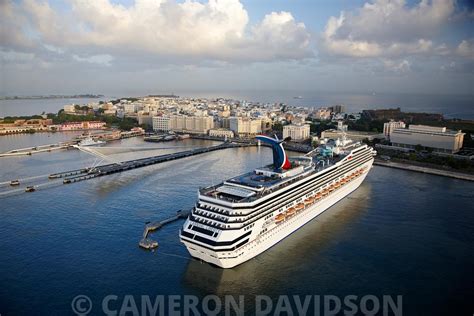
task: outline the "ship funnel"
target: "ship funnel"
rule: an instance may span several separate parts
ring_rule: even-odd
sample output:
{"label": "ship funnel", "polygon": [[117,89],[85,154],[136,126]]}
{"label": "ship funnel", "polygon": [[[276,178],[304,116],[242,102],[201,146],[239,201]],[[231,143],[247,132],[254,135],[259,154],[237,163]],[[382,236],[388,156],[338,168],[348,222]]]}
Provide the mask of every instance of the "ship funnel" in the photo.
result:
{"label": "ship funnel", "polygon": [[261,135],[257,135],[256,139],[271,145],[273,153],[273,165],[275,169],[290,169],[291,165],[289,161],[285,151],[283,147],[283,143],[284,141],[277,138],[272,138],[267,136]]}

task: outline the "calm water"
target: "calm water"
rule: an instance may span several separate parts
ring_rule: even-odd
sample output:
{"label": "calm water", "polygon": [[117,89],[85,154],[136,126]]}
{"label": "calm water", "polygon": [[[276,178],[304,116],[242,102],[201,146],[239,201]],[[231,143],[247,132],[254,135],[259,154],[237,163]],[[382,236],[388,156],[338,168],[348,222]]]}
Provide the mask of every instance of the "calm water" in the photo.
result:
{"label": "calm water", "polygon": [[[460,315],[473,313],[474,255],[474,185],[468,182],[386,168],[374,167],[360,188],[319,217],[262,255],[232,270],[222,270],[193,260],[179,242],[178,233],[182,221],[167,226],[152,237],[161,242],[157,252],[146,252],[137,247],[145,222],[166,217],[178,209],[192,207],[199,186],[207,185],[272,161],[269,148],[241,148],[224,150],[70,185],[59,185],[52,188],[0,198],[0,314],[5,315],[71,315],[71,299],[80,294],[88,295],[97,309],[106,295],[152,295],[189,294],[204,296],[210,293],[241,295],[251,298],[255,295],[349,295],[403,295],[403,310],[405,315]],[[72,150],[20,158],[1,158],[0,182],[32,175],[38,175],[90,165],[95,159]],[[181,150],[170,146],[199,146],[212,144],[208,142],[190,140],[183,142],[149,145],[138,139],[130,139],[107,146],[114,147],[158,146],[164,148],[153,151],[118,155],[122,158]],[[0,137],[0,149],[11,148],[18,144],[48,143],[62,138],[65,134]],[[253,310],[251,301],[245,308]]]}
{"label": "calm water", "polygon": [[[365,109],[400,107],[404,111],[443,113],[447,118],[474,119],[474,95],[434,95],[412,94],[383,94],[361,93],[357,94],[351,93],[337,93],[302,91],[259,91],[197,92],[182,91],[176,93],[181,96],[214,98],[222,97],[266,103],[281,102],[291,105],[313,107],[329,106],[336,104],[345,104],[348,112],[358,112]],[[0,116],[17,115],[29,115],[38,114],[44,111],[54,113],[63,108],[64,104],[95,102],[102,99],[57,99],[53,100],[0,100]],[[294,96],[301,96],[303,99],[295,99]],[[117,97],[106,97],[111,100]]]}

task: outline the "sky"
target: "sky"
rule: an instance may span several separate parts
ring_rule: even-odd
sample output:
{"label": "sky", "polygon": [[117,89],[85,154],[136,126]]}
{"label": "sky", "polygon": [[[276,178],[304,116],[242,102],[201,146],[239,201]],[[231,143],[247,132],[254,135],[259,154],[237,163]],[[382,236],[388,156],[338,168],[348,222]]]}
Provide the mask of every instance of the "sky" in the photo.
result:
{"label": "sky", "polygon": [[101,93],[107,95],[162,93],[185,91],[235,91],[248,90],[356,92],[371,93],[474,94],[474,6],[470,0],[424,0],[420,1],[390,0],[359,1],[355,0],[213,0],[206,1],[186,0],[18,0],[0,0],[0,95]]}

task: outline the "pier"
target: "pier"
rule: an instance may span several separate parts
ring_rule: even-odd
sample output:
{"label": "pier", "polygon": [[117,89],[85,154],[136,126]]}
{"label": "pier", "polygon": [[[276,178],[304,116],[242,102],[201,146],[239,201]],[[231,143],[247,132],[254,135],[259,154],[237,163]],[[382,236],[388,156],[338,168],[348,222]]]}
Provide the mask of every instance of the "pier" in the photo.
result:
{"label": "pier", "polygon": [[59,150],[71,148],[71,146],[75,144],[74,142],[62,142],[58,143],[45,145],[41,145],[33,147],[22,148],[8,151],[3,153],[0,153],[0,157],[19,156],[30,155],[38,153],[56,151],[54,150]]}
{"label": "pier", "polygon": [[57,178],[64,178],[63,183],[65,184],[77,182],[116,173],[160,163],[192,156],[223,149],[250,146],[247,144],[224,143],[216,146],[210,147],[199,148],[191,150],[145,158],[131,160],[118,163],[103,165],[92,168],[81,169],[52,174],[50,175],[50,179]]}
{"label": "pier", "polygon": [[[41,176],[37,176],[21,179],[15,179],[0,183],[0,187],[15,187],[15,189],[0,191],[0,197],[7,196],[24,192],[34,192],[40,189],[64,184],[68,184],[91,179],[107,175],[118,173],[125,171],[144,167],[165,162],[179,159],[223,149],[253,146],[252,144],[236,143],[230,143],[225,143],[210,147],[205,147],[173,153],[137,159],[121,162],[111,163],[94,167],[71,170]],[[24,186],[28,183],[30,188]],[[30,183],[34,179],[36,183]]]}
{"label": "pier", "polygon": [[175,215],[161,221],[153,222],[146,224],[142,237],[139,243],[140,247],[145,249],[150,250],[154,249],[158,247],[158,242],[149,238],[148,237],[149,233],[153,231],[157,230],[161,228],[165,225],[173,222],[178,220],[187,218],[191,211],[191,210],[181,210],[177,211]]}

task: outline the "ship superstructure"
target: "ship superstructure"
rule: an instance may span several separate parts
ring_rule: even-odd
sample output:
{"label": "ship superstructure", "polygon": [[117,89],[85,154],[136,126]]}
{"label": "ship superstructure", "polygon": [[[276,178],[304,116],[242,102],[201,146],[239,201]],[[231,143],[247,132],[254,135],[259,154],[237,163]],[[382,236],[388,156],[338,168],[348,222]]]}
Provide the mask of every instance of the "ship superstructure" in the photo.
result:
{"label": "ship superstructure", "polygon": [[223,268],[232,268],[258,255],[283,239],[356,189],[363,181],[372,165],[375,153],[371,147],[345,139],[329,140],[305,156],[288,158],[280,140],[265,136],[258,136],[257,139],[271,145],[273,152],[273,164],[262,167],[224,181],[217,185],[201,188],[198,193],[198,200],[180,232],[180,238],[192,256]]}

